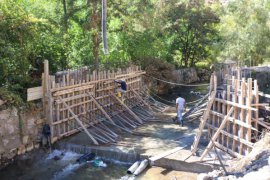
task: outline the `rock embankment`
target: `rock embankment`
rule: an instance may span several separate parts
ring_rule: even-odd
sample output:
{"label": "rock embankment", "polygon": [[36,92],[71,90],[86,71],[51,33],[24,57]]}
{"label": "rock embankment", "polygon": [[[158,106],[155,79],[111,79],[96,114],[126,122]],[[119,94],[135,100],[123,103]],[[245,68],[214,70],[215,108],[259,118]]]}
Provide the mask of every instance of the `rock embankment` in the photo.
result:
{"label": "rock embankment", "polygon": [[39,147],[39,143],[41,138],[41,130],[44,123],[44,119],[42,117],[41,109],[32,110],[31,112],[22,112],[17,108],[13,107],[0,111],[0,169],[6,165],[9,162],[17,155],[23,154],[34,149]]}

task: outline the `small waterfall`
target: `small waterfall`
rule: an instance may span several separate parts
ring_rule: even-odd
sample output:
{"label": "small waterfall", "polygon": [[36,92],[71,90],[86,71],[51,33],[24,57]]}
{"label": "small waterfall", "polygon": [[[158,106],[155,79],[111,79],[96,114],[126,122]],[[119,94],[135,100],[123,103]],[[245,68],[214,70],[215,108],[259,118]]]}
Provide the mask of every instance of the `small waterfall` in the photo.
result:
{"label": "small waterfall", "polygon": [[109,147],[88,147],[74,144],[66,143],[60,143],[59,145],[59,149],[67,151],[71,151],[77,153],[83,154],[92,152],[96,154],[96,156],[98,156],[107,161],[117,164],[124,164],[128,165],[132,164],[136,161],[141,159],[142,157],[137,153],[133,150],[132,152],[125,152],[118,149],[113,149]]}

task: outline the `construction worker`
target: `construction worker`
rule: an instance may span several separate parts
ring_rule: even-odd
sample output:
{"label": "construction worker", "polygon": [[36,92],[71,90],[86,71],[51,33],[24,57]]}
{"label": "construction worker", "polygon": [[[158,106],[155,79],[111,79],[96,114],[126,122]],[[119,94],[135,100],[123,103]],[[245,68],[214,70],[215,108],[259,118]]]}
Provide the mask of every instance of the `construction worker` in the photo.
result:
{"label": "construction worker", "polygon": [[185,111],[186,110],[186,106],[185,99],[181,97],[180,96],[182,95],[178,94],[178,98],[176,100],[176,105],[177,117],[177,121],[183,126],[182,114],[184,110]]}
{"label": "construction worker", "polygon": [[124,100],[124,96],[126,92],[127,88],[127,85],[125,79],[121,79],[119,80],[115,80],[115,82],[119,84],[119,88],[117,89],[118,95],[118,97],[121,97],[122,102]]}

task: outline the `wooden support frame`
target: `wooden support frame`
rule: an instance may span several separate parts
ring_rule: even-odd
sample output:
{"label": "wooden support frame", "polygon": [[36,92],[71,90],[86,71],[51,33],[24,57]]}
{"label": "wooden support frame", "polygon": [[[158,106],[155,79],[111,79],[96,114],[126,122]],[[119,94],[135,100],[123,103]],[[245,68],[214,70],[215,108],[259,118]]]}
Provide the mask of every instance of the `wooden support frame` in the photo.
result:
{"label": "wooden support frame", "polygon": [[100,107],[100,105],[96,100],[91,94],[88,94],[91,98],[97,107],[104,115],[104,116],[114,124],[114,122],[104,109],[103,109],[101,105]]}
{"label": "wooden support frame", "polygon": [[111,96],[120,104],[122,105],[120,106],[122,106],[136,119],[139,123],[143,123],[143,121],[130,109],[129,108],[129,107],[124,104],[120,99],[116,97],[114,93],[111,92]]}
{"label": "wooden support frame", "polygon": [[[51,138],[53,142],[63,137],[68,136],[77,132],[84,130],[88,127],[92,127],[93,131],[92,138],[96,138],[96,142],[106,142],[113,139],[98,134],[102,131],[95,128],[98,124],[102,124],[99,119],[102,115],[102,119],[114,126],[115,122],[111,119],[117,114],[126,111],[130,117],[121,119],[121,123],[124,123],[122,128],[126,125],[133,128],[142,123],[142,121],[139,116],[132,112],[131,107],[139,102],[140,97],[134,94],[141,89],[141,76],[146,73],[136,66],[132,66],[126,69],[114,71],[91,71],[87,68],[81,68],[59,72],[54,75],[49,75],[49,63],[46,59],[44,62],[44,72],[42,76],[42,86],[40,87],[28,89],[29,100],[34,100],[40,98],[42,93],[44,109],[44,113],[46,117],[46,122],[51,126]],[[126,95],[126,104],[122,104],[109,93],[115,89],[114,80],[120,77],[126,80],[128,88]],[[84,122],[80,119],[84,117],[88,117]],[[110,129],[105,128],[104,131],[110,132]],[[148,105],[143,101],[141,101],[145,106]],[[118,136],[115,132],[113,136]],[[127,132],[131,132],[129,129]]]}
{"label": "wooden support frame", "polygon": [[207,119],[209,115],[210,110],[214,101],[216,95],[216,91],[213,91],[210,96],[207,106],[206,111],[205,111],[201,120],[201,121],[200,125],[199,130],[194,139],[193,145],[191,146],[191,150],[194,155],[196,151],[198,146],[201,135],[206,123]]}
{"label": "wooden support frame", "polygon": [[223,120],[220,126],[217,130],[214,135],[211,139],[212,139],[201,156],[200,159],[201,162],[203,159],[209,151],[211,148],[212,150],[213,145],[213,141],[214,143],[217,139],[221,131],[225,126],[228,119],[234,110],[232,106],[228,113]]}
{"label": "wooden support frame", "polygon": [[[250,77],[246,80],[245,78],[240,79],[242,74],[237,71],[237,77],[233,76],[225,82],[224,82],[227,88],[221,92],[222,96],[220,97],[216,97],[212,106],[211,110],[209,111],[210,115],[208,117],[206,124],[208,127],[208,137],[213,137],[215,145],[219,148],[225,151],[234,156],[239,157],[246,155],[250,152],[253,147],[254,140],[258,134],[258,124],[264,124],[261,126],[267,127],[267,125],[259,121],[259,117],[258,113],[261,105],[259,101],[259,91],[256,80],[253,81]],[[210,143],[202,156],[203,159],[205,155],[212,146]],[[234,109],[232,114],[229,118],[228,114],[231,113],[231,109]],[[197,140],[195,138],[194,144]],[[205,122],[201,122],[202,125]]]}
{"label": "wooden support frame", "polygon": [[66,102],[63,101],[61,97],[60,96],[60,100],[62,100],[63,105],[64,105],[75,119],[79,125],[83,128],[84,131],[90,138],[94,143],[94,144],[99,145],[99,144],[96,140],[89,132],[82,122],[77,116],[66,103]]}

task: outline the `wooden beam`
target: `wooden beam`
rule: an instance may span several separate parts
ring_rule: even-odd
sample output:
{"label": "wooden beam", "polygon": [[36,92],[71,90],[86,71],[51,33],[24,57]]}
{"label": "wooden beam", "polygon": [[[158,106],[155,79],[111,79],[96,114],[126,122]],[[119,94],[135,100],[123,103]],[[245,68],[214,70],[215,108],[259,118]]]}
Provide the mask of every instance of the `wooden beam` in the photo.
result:
{"label": "wooden beam", "polygon": [[261,120],[255,119],[253,117],[252,121],[256,122],[265,128],[269,130],[270,130],[270,126],[267,125],[267,123],[266,125],[264,121],[259,121]]}
{"label": "wooden beam", "polygon": [[[86,127],[85,127],[81,121],[78,117],[78,116],[74,114],[74,113],[71,109],[66,103],[67,102],[62,101],[63,104],[68,110],[78,123],[83,129],[85,132],[90,138],[94,143],[95,145],[99,145],[99,144],[95,139],[89,132]],[[59,95],[60,100],[62,100],[62,99]]]}
{"label": "wooden beam", "polygon": [[[248,124],[237,119],[232,118],[234,117],[229,117],[228,121],[229,119],[229,121],[237,124],[246,128],[251,128],[253,130],[257,130],[254,128],[250,125],[248,125]],[[226,116],[222,114],[211,110],[210,113],[217,116],[224,118]]]}
{"label": "wooden beam", "polygon": [[[226,136],[236,140],[237,141],[242,142],[240,143],[246,144],[244,145],[251,147],[252,149],[254,144],[252,142],[248,142],[248,141],[244,139],[229,133],[224,130],[221,130],[220,133],[224,134]],[[218,128],[208,123],[206,123],[207,126],[216,131],[218,130]]]}
{"label": "wooden beam", "polygon": [[215,101],[221,102],[229,105],[245,109],[245,110],[249,110],[256,111],[258,110],[255,108],[249,107],[251,106],[241,105],[237,103],[232,102],[227,100],[216,98],[215,97]]}
{"label": "wooden beam", "polygon": [[166,151],[158,155],[154,156],[153,156],[149,158],[151,166],[152,165],[154,165],[154,162],[160,159],[175,153],[187,147],[187,145],[183,146],[185,147],[179,147],[172,149],[168,151]]}
{"label": "wooden beam", "polygon": [[225,147],[217,142],[215,142],[215,146],[224,151],[235,157],[240,158],[244,157],[238,153],[233,151],[230,149]]}
{"label": "wooden beam", "polygon": [[210,142],[203,153],[200,158],[200,160],[204,160],[203,159],[209,151],[210,150],[211,150],[213,146],[213,142],[215,142],[219,135],[221,130],[223,129],[229,117],[232,113],[234,109],[233,108],[232,106],[228,113],[223,120],[220,126],[217,131],[216,131],[214,135],[211,139],[213,140],[211,141]]}
{"label": "wooden beam", "polygon": [[111,92],[112,98],[113,96],[115,100],[116,99],[129,113],[140,123],[144,123],[143,122],[130,108],[129,110],[129,107],[124,104],[119,98],[117,98],[113,92]]}

